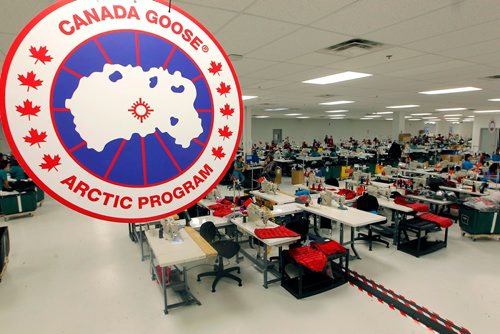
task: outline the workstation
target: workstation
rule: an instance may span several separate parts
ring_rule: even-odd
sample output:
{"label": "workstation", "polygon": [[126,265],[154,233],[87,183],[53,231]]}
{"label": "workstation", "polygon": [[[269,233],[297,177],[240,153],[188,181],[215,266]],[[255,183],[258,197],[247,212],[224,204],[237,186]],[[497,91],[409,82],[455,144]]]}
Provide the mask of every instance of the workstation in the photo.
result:
{"label": "workstation", "polygon": [[[0,328],[7,333],[152,333],[299,332],[325,326],[354,333],[492,333],[498,325],[497,260],[500,245],[498,162],[500,112],[497,82],[500,20],[497,1],[302,0],[172,1],[133,0],[77,1],[31,0],[5,3],[0,14],[1,114],[0,150],[3,162],[19,161],[35,188],[14,190],[9,185],[19,184],[12,167],[0,171]],[[26,314],[35,315],[35,321],[25,321]]]}

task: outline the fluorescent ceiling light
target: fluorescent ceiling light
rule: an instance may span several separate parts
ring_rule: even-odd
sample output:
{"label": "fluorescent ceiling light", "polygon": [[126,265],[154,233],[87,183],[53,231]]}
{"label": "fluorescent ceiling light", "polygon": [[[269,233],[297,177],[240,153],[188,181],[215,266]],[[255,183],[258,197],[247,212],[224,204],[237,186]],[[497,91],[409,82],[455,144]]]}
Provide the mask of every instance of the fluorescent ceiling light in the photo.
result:
{"label": "fluorescent ceiling light", "polygon": [[329,115],[330,118],[333,118],[344,117],[347,115],[343,114],[338,114],[336,115]]}
{"label": "fluorescent ceiling light", "polygon": [[263,115],[261,116],[255,116],[255,118],[262,118],[260,119],[264,118],[268,118],[271,116],[267,116]]}
{"label": "fluorescent ceiling light", "polygon": [[384,119],[387,121],[393,121],[393,118],[386,118],[388,119]]}
{"label": "fluorescent ceiling light", "polygon": [[411,121],[421,121],[421,119],[419,118],[411,118],[407,120]]}
{"label": "fluorescent ceiling light", "polygon": [[449,115],[444,115],[444,117],[460,117],[464,115],[462,114],[447,114]]}
{"label": "fluorescent ceiling light", "polygon": [[412,118],[412,116],[404,116],[405,120],[406,119]]}
{"label": "fluorescent ceiling light", "polygon": [[462,111],[467,110],[467,108],[459,107],[455,108],[446,108],[434,109],[437,111]]}
{"label": "fluorescent ceiling light", "polygon": [[446,121],[451,122],[455,122],[461,120],[459,119],[445,119]]}
{"label": "fluorescent ceiling light", "polygon": [[398,105],[394,106],[388,106],[385,108],[392,109],[398,109],[413,108],[421,106],[419,105]]}
{"label": "fluorescent ceiling light", "polygon": [[436,124],[436,122],[434,121],[429,121],[427,122],[423,123],[425,124]]}
{"label": "fluorescent ceiling light", "polygon": [[424,119],[437,119],[438,117],[433,116],[430,116],[426,117],[421,117]]}
{"label": "fluorescent ceiling light", "polygon": [[414,113],[409,115],[416,116],[425,116],[432,115],[432,113]]}
{"label": "fluorescent ceiling light", "polygon": [[288,108],[272,108],[268,109],[263,109],[266,111],[281,111],[288,110]]}
{"label": "fluorescent ceiling light", "polygon": [[377,112],[373,114],[380,115],[393,114],[393,112],[391,111],[386,111],[382,112]]}
{"label": "fluorescent ceiling light", "polygon": [[462,120],[464,121],[462,122],[472,122],[475,120],[471,118],[467,118]]}
{"label": "fluorescent ceiling light", "polygon": [[306,116],[300,116],[295,118],[300,119],[307,119],[311,117]]}
{"label": "fluorescent ceiling light", "polygon": [[478,110],[474,111],[474,113],[495,113],[500,112],[500,110]]}
{"label": "fluorescent ceiling light", "polygon": [[359,72],[346,71],[346,72],[339,73],[332,75],[317,78],[309,80],[303,81],[301,82],[303,83],[312,84],[316,84],[320,85],[329,84],[345,81],[362,78],[365,77],[372,76],[372,74],[363,73]]}
{"label": "fluorescent ceiling light", "polygon": [[457,93],[475,91],[482,90],[481,88],[473,87],[459,87],[457,88],[452,88],[439,90],[425,91],[419,92],[419,94],[432,95],[442,94]]}
{"label": "fluorescent ceiling light", "polygon": [[244,101],[247,100],[254,99],[258,97],[259,96],[247,96],[243,95],[242,98]]}
{"label": "fluorescent ceiling light", "polygon": [[347,112],[350,110],[329,110],[324,112],[328,113],[340,113]]}
{"label": "fluorescent ceiling light", "polygon": [[488,101],[495,102],[500,102],[500,98],[496,98],[492,99],[488,99]]}
{"label": "fluorescent ceiling light", "polygon": [[452,122],[452,124],[460,124],[460,122]]}
{"label": "fluorescent ceiling light", "polygon": [[350,101],[342,100],[340,101],[335,101],[319,103],[321,105],[334,105],[347,104],[354,103],[354,101]]}
{"label": "fluorescent ceiling light", "polygon": [[379,118],[383,116],[378,115],[367,115],[364,117],[371,118]]}
{"label": "fluorescent ceiling light", "polygon": [[363,117],[361,118],[359,119],[361,120],[372,120],[372,118]]}
{"label": "fluorescent ceiling light", "polygon": [[292,113],[288,114],[283,114],[286,116],[299,116],[303,114],[300,113]]}
{"label": "fluorescent ceiling light", "polygon": [[471,116],[467,116],[467,118],[474,118],[476,116],[473,115],[469,115]]}

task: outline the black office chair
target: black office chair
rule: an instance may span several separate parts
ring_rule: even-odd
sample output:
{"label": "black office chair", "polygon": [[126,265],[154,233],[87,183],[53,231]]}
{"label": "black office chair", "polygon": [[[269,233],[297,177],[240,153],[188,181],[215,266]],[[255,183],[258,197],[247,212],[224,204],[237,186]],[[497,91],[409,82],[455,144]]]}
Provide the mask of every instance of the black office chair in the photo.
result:
{"label": "black office chair", "polygon": [[[368,234],[360,232],[354,240],[361,240],[368,241],[369,245],[369,250],[372,251],[372,242],[378,242],[386,245],[386,248],[389,248],[389,242],[381,239],[381,235],[373,233],[373,226],[379,226],[384,224],[388,221],[381,221],[383,222],[371,224],[367,226]],[[357,205],[357,209],[364,211],[370,212],[374,211],[378,211],[379,207],[378,201],[376,197],[372,195],[365,193],[357,199],[356,203]]]}
{"label": "black office chair", "polygon": [[215,287],[222,277],[226,277],[234,280],[238,282],[240,287],[242,286],[242,282],[240,278],[230,273],[236,271],[240,274],[240,267],[233,267],[225,269],[223,263],[224,258],[228,259],[234,257],[239,252],[240,246],[237,242],[230,240],[215,240],[218,230],[213,222],[206,222],[200,226],[200,235],[217,251],[218,255],[217,263],[214,266],[214,270],[210,272],[205,272],[198,275],[196,280],[200,281],[201,277],[212,276],[216,276],[212,284],[212,292],[216,292]]}

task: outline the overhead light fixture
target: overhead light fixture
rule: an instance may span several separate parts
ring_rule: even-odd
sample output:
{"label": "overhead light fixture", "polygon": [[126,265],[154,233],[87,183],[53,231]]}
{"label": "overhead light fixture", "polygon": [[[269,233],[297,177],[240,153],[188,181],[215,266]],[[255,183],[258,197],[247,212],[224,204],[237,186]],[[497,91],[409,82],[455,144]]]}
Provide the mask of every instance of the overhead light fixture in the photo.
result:
{"label": "overhead light fixture", "polygon": [[429,121],[427,122],[423,123],[425,124],[436,124],[436,122],[434,121]]}
{"label": "overhead light fixture", "polygon": [[328,113],[340,113],[347,112],[350,110],[328,110],[324,112]]}
{"label": "overhead light fixture", "polygon": [[247,96],[243,95],[242,98],[244,101],[247,100],[254,99],[258,97],[259,96]]}
{"label": "overhead light fixture", "polygon": [[432,95],[444,94],[457,93],[475,91],[483,90],[481,88],[473,87],[459,87],[457,88],[453,88],[437,90],[425,91],[419,92],[419,94]]}
{"label": "overhead light fixture", "polygon": [[409,115],[416,116],[428,116],[433,114],[431,113],[414,113]]}
{"label": "overhead light fixture", "polygon": [[412,118],[412,116],[404,116],[405,120],[406,119]]}
{"label": "overhead light fixture", "polygon": [[491,99],[488,99],[488,101],[495,102],[500,102],[500,98],[495,98]]}
{"label": "overhead light fixture", "polygon": [[436,119],[439,117],[433,116],[429,116],[425,117],[421,117],[424,119]]}
{"label": "overhead light fixture", "polygon": [[447,114],[449,115],[444,115],[444,117],[460,117],[464,115],[462,114]]}
{"label": "overhead light fixture", "polygon": [[354,103],[354,101],[340,100],[342,101],[335,101],[319,103],[321,105],[336,105],[347,104]]}
{"label": "overhead light fixture", "polygon": [[288,108],[271,108],[267,109],[263,109],[266,111],[281,111],[288,110]]}
{"label": "overhead light fixture", "polygon": [[255,118],[263,119],[264,118],[268,118],[271,116],[261,115],[259,116],[255,116]]}
{"label": "overhead light fixture", "polygon": [[435,109],[435,111],[462,111],[467,110],[467,108],[459,107],[455,108],[445,108]]}
{"label": "overhead light fixture", "polygon": [[387,121],[393,121],[393,118],[386,118],[388,119],[384,119]]}
{"label": "overhead light fixture", "polygon": [[455,122],[461,120],[459,119],[444,119],[448,122]]}
{"label": "overhead light fixture", "polygon": [[398,105],[394,106],[388,106],[385,108],[392,109],[400,109],[411,108],[420,107],[420,105]]}
{"label": "overhead light fixture", "polygon": [[476,113],[495,113],[500,112],[500,110],[476,110],[472,112]]}
{"label": "overhead light fixture", "polygon": [[452,124],[460,124],[460,122],[452,122]]}
{"label": "overhead light fixture", "polygon": [[292,113],[288,114],[283,114],[286,116],[300,116],[303,114],[299,113]]}
{"label": "overhead light fixture", "polygon": [[359,119],[361,120],[372,120],[372,118],[363,117],[361,118]]}
{"label": "overhead light fixture", "polygon": [[343,117],[347,116],[344,114],[337,114],[335,115],[329,115],[330,118]]}
{"label": "overhead light fixture", "polygon": [[411,118],[407,120],[411,121],[420,121],[423,119],[417,118]]}
{"label": "overhead light fixture", "polygon": [[379,118],[383,116],[379,115],[367,115],[364,117],[371,118]]}
{"label": "overhead light fixture", "polygon": [[465,116],[468,118],[474,118],[476,116],[473,115],[469,115],[471,116]]}
{"label": "overhead light fixture", "polygon": [[467,118],[462,120],[464,121],[462,122],[472,122],[475,120],[472,118]]}
{"label": "overhead light fixture", "polygon": [[307,119],[311,117],[306,116],[300,116],[295,118],[300,119]]}
{"label": "overhead light fixture", "polygon": [[391,111],[386,111],[382,112],[377,112],[373,114],[380,115],[393,114],[393,112]]}
{"label": "overhead light fixture", "polygon": [[372,76],[372,74],[363,73],[359,72],[348,71],[344,72],[343,72],[332,75],[316,78],[310,80],[302,81],[302,83],[323,85],[335,83],[340,82]]}

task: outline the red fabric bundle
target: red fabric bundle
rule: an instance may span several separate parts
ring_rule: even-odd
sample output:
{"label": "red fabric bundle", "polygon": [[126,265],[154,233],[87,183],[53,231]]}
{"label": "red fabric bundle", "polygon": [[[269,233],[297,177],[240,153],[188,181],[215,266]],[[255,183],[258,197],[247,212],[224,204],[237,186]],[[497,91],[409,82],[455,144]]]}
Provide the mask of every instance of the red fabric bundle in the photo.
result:
{"label": "red fabric bundle", "polygon": [[347,200],[354,199],[356,197],[356,193],[354,191],[347,189],[341,189],[336,193],[341,196],[344,195]]}
{"label": "red fabric bundle", "polygon": [[414,203],[410,204],[405,204],[405,206],[406,206],[413,209],[414,211],[419,212],[427,212],[429,211],[429,207],[427,204],[421,203]]}
{"label": "red fabric bundle", "polygon": [[224,217],[232,213],[233,212],[233,208],[232,207],[224,206],[220,208],[213,211],[213,215],[217,217]]}
{"label": "red fabric bundle", "polygon": [[406,206],[408,204],[406,199],[402,196],[396,196],[394,199],[394,203],[397,204]]}
{"label": "red fabric bundle", "polygon": [[299,234],[290,230],[283,226],[277,226],[279,227],[271,228],[258,228],[254,231],[256,236],[261,239],[277,238],[290,237],[296,237],[300,236]]}
{"label": "red fabric bundle", "polygon": [[336,241],[333,240],[328,242],[320,244],[321,243],[311,243],[311,248],[315,249],[322,252],[323,254],[328,255],[345,252],[346,250],[341,244]]}
{"label": "red fabric bundle", "polygon": [[289,250],[290,255],[296,262],[313,271],[317,272],[321,272],[324,268],[327,263],[327,258],[323,253],[308,246],[304,246],[302,247],[294,248]]}
{"label": "red fabric bundle", "polygon": [[418,216],[422,219],[424,220],[432,222],[438,225],[443,228],[447,228],[453,225],[453,223],[451,219],[433,214],[431,213],[424,213]]}

